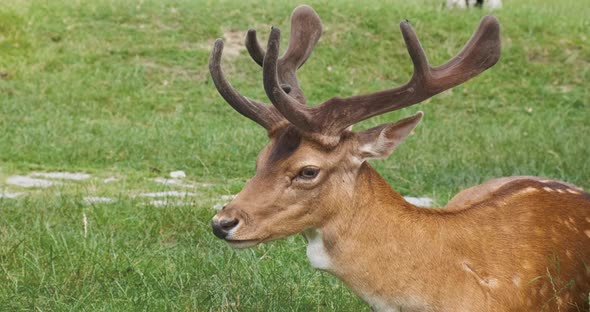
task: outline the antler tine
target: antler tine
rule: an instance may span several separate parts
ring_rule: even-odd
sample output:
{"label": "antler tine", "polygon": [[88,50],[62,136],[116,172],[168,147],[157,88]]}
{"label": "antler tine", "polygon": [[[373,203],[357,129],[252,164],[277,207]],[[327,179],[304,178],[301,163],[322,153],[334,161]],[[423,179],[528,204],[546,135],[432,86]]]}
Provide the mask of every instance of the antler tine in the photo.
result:
{"label": "antler tine", "polygon": [[[312,52],[322,33],[322,26],[320,18],[312,8],[306,5],[301,5],[293,10],[291,17],[291,34],[289,44],[285,53],[278,61],[278,74],[281,87],[292,97],[302,103],[306,103],[306,99],[300,87],[296,76],[296,72],[306,61]],[[255,29],[250,29],[247,34],[245,44],[250,55],[255,62],[262,66],[265,52],[258,42]]]}
{"label": "antler tine", "polygon": [[412,79],[422,80],[423,79],[429,77],[430,71],[430,66],[427,58],[423,50],[415,32],[411,26],[408,21],[403,21],[405,22],[400,23],[400,29],[406,45],[409,54],[414,66],[414,70]]}
{"label": "antler tine", "polygon": [[280,32],[279,28],[273,27],[270,34],[266,54],[263,63],[263,83],[266,94],[275,107],[286,119],[299,128],[311,132],[315,132],[319,131],[312,121],[312,117],[308,110],[312,109],[307,107],[302,103],[285,93],[279,82],[277,69],[279,48]]}
{"label": "antler tine", "polygon": [[302,103],[306,103],[306,99],[303,92],[300,88],[296,74],[297,69],[303,65],[311,54],[322,33],[322,26],[320,18],[312,8],[306,5],[301,5],[294,10],[291,17],[291,31],[289,43],[286,51],[279,61],[279,77],[281,82],[293,88],[289,95]]}
{"label": "antler tine", "polygon": [[400,27],[410,56],[414,65],[414,72],[410,81],[404,85],[388,90],[343,99],[336,97],[322,103],[314,114],[320,118],[322,133],[332,135],[337,134],[349,126],[374,116],[416,104],[441,92],[456,86],[476,76],[495,64],[500,58],[500,28],[497,19],[492,16],[487,16],[482,19],[478,28],[471,38],[461,51],[447,63],[435,68],[431,68],[414,31],[408,22],[401,22]]}
{"label": "antler tine", "polygon": [[245,43],[247,50],[254,61],[261,66],[263,65],[263,61],[265,54],[257,39],[256,30],[254,29],[249,29],[246,38]]}
{"label": "antler tine", "polygon": [[291,31],[289,44],[285,53],[281,58],[280,61],[286,70],[294,72],[303,65],[311,54],[322,33],[322,26],[321,21],[318,15],[310,6],[304,5],[299,5],[293,12],[291,18]]}
{"label": "antler tine", "polygon": [[226,79],[221,68],[220,62],[224,44],[222,40],[218,39],[215,43],[209,61],[209,69],[214,83],[221,96],[237,111],[241,114],[251,119],[261,125],[268,131],[272,131],[275,126],[280,123],[283,118],[269,106],[262,103],[243,96],[236,90],[231,85]]}
{"label": "antler tine", "polygon": [[434,78],[449,76],[456,72],[461,73],[469,79],[475,76],[496,64],[500,57],[501,52],[500,27],[498,20],[493,16],[485,16],[481,21],[477,29],[474,33],[471,38],[458,55],[445,64],[433,69],[433,74]]}

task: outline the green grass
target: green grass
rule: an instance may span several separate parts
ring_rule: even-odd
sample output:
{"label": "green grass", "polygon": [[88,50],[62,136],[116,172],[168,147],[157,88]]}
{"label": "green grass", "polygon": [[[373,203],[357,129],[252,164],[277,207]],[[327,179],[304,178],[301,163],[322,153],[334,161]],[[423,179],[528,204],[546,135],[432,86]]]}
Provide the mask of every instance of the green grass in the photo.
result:
{"label": "green grass", "polygon": [[[265,40],[271,24],[283,29],[283,48],[288,37],[288,18],[297,2],[179,1],[38,1],[4,0],[0,8],[0,191],[29,193],[16,199],[0,199],[0,311],[124,310],[253,311],[359,311],[368,308],[333,277],[313,270],[305,257],[305,244],[299,236],[237,253],[213,237],[209,228],[213,204],[221,195],[236,193],[253,172],[255,156],[267,140],[262,128],[233,111],[218,95],[208,75],[207,65],[211,43],[226,32],[244,31],[254,26]],[[390,159],[373,163],[401,194],[432,196],[442,205],[457,191],[493,177],[524,174],[558,178],[590,189],[590,76],[589,7],[580,1],[506,1],[504,9],[495,12],[502,25],[503,53],[499,64],[479,77],[425,103],[363,122],[358,130],[424,110],[426,117],[415,133]],[[318,103],[334,95],[347,96],[388,88],[407,81],[412,68],[396,24],[407,17],[414,26],[433,65],[441,64],[461,49],[485,11],[445,11],[441,1],[382,1],[362,6],[353,1],[310,1],[324,21],[325,33],[299,77],[310,103]],[[213,183],[212,187],[198,188],[189,205],[156,207],[132,195],[147,191],[175,189],[156,184],[150,180],[173,170],[186,170],[189,181]],[[82,171],[94,174],[92,180],[32,191],[4,184],[7,176],[35,171]],[[223,57],[223,66],[232,84],[245,95],[265,100],[260,69],[243,50],[237,58]],[[84,205],[83,196],[106,196],[118,198],[115,204]],[[82,216],[89,218],[88,236],[84,238]],[[120,180],[106,185],[101,179],[114,175]]]}

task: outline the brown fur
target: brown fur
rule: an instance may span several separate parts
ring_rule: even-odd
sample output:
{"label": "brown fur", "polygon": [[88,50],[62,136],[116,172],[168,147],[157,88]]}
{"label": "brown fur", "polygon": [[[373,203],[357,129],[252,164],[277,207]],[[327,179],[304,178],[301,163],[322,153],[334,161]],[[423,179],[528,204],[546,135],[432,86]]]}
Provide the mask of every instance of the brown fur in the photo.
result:
{"label": "brown fur", "polygon": [[409,204],[398,194],[367,164],[366,159],[385,158],[406,138],[422,117],[422,112],[397,122],[356,133],[346,130],[351,125],[371,117],[415,104],[471,79],[496,63],[500,56],[500,26],[495,16],[484,17],[475,33],[459,54],[440,67],[431,67],[413,29],[407,21],[399,25],[415,68],[410,81],[399,87],[346,98],[334,97],[317,106],[307,106],[295,73],[309,56],[322,31],[320,18],[309,6],[300,6],[293,11],[290,43],[283,57],[279,58],[280,30],[272,27],[266,52],[258,44],[255,31],[249,30],[246,42],[250,55],[263,69],[263,85],[272,107],[240,95],[225,79],[220,64],[223,43],[220,39],[214,44],[209,66],[215,86],[227,102],[239,112],[267,129],[271,141],[261,152],[257,160],[256,174],[233,200],[212,219],[214,234],[239,249],[302,232],[308,239],[307,255],[312,265],[332,273],[341,279],[377,311],[588,311],[588,302],[584,299],[590,290],[590,196],[574,186],[560,182],[528,177],[516,177],[497,179],[463,191],[450,201],[448,209],[422,209]]}
{"label": "brown fur", "polygon": [[[342,280],[354,291],[370,303],[373,297],[382,298],[388,307],[401,307],[405,311],[588,311],[587,295],[590,290],[590,196],[572,185],[533,177],[516,177],[493,180],[462,192],[450,202],[447,209],[424,209],[408,204],[368,163],[358,161],[359,137],[356,133],[346,132],[336,147],[324,147],[289,125],[271,137],[271,143],[261,152],[257,162],[257,172],[240,193],[215,219],[238,218],[242,223],[230,240],[246,240],[244,247],[298,233],[310,228],[321,229],[323,245],[332,263],[327,270]],[[322,169],[316,181],[310,185],[300,184],[294,179],[301,167],[310,163]]]}
{"label": "brown fur", "polygon": [[[543,190],[543,184],[533,180],[519,180],[506,184],[496,191],[496,195],[488,197],[476,205],[449,210],[435,210],[416,208],[406,202],[368,165],[362,166],[357,185],[360,204],[351,209],[359,210],[354,218],[365,221],[330,235],[337,236],[340,253],[334,254],[339,271],[334,273],[354,289],[374,288],[392,298],[419,297],[434,311],[579,311],[588,311],[587,297],[590,290],[590,272],[586,264],[590,263],[590,238],[583,231],[590,228],[590,202],[587,195],[550,193]],[[530,186],[538,190],[536,196],[514,195]],[[375,207],[375,202],[389,204]],[[325,230],[327,237],[330,230]]]}

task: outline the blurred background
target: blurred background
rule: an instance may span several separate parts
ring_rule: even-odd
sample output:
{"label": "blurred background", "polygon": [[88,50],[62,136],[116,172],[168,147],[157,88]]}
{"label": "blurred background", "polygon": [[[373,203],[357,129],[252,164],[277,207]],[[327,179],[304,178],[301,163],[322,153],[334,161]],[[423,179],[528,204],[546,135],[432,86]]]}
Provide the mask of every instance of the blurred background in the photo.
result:
{"label": "blurred background", "polygon": [[[255,28],[264,46],[272,24],[282,29],[282,48],[287,46],[290,13],[300,1],[83,1],[65,0],[45,1],[3,0],[0,6],[0,311],[116,310],[257,311],[368,311],[367,307],[331,275],[312,270],[305,255],[305,242],[299,236],[237,252],[214,238],[208,224],[217,207],[228,201],[254,172],[255,157],[267,140],[264,129],[235,112],[218,94],[208,74],[209,53],[215,38],[223,38],[226,46],[221,64],[229,81],[244,95],[268,102],[262,87],[262,69],[249,58],[243,43],[247,28]],[[545,176],[590,188],[590,52],[588,35],[590,7],[581,1],[505,0],[501,9],[448,9],[445,1],[338,1],[309,1],[323,20],[324,32],[313,54],[297,74],[310,104],[319,103],[333,96],[350,96],[394,87],[407,81],[413,70],[397,24],[407,18],[415,29],[433,66],[443,64],[461,49],[485,14],[496,14],[502,26],[502,56],[498,64],[475,79],[413,107],[376,117],[355,127],[360,130],[423,110],[426,117],[410,138],[388,159],[372,164],[402,195],[430,197],[441,207],[459,190],[495,177],[515,175]]]}

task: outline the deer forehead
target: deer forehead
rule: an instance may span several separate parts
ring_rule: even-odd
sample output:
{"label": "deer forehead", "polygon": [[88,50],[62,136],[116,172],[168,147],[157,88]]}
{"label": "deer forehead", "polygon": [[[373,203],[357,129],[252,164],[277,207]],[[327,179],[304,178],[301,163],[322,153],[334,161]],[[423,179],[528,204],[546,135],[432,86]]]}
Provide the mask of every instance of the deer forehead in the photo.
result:
{"label": "deer forehead", "polygon": [[282,167],[288,169],[296,169],[307,166],[330,166],[341,161],[346,156],[353,145],[351,144],[350,135],[344,135],[337,146],[325,146],[311,139],[306,137],[293,127],[288,127],[272,137],[270,142],[261,152],[257,160],[257,164],[259,168],[268,167],[276,169]]}

